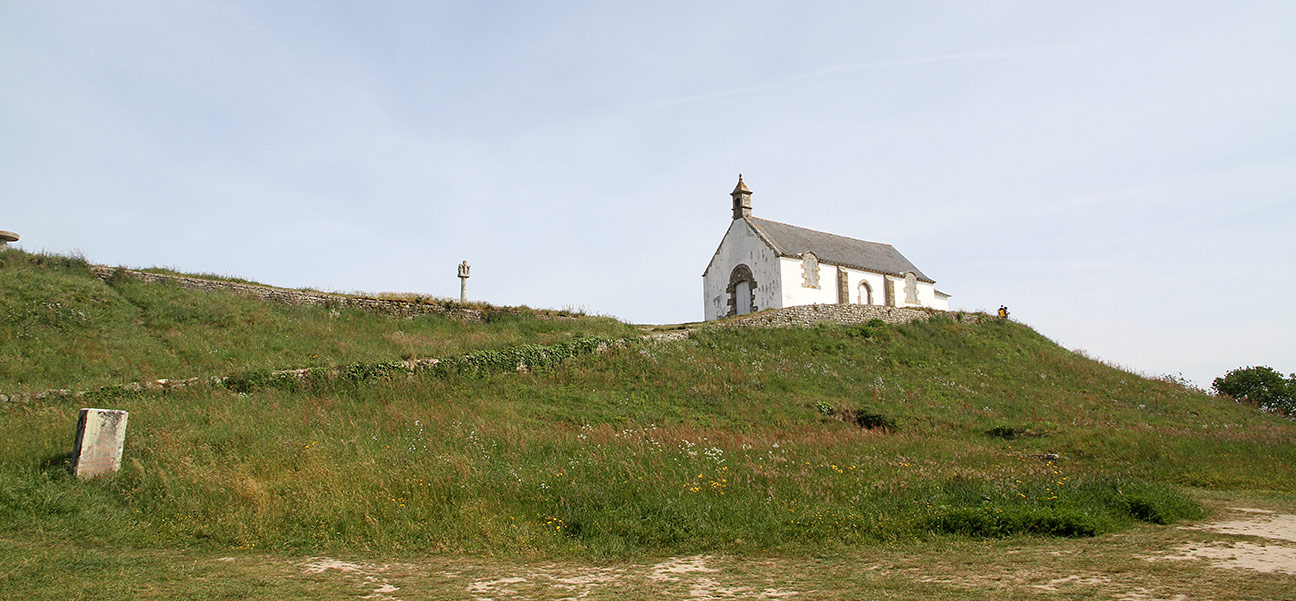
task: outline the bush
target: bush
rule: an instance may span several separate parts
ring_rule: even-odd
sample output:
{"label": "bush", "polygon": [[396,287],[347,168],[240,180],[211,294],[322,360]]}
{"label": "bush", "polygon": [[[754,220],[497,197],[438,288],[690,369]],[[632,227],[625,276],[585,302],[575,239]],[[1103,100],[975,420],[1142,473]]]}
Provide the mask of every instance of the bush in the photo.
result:
{"label": "bush", "polygon": [[1000,425],[986,431],[986,435],[992,437],[1001,438],[1007,440],[1013,440],[1021,436],[1023,432],[1015,427]]}
{"label": "bush", "polygon": [[1016,427],[1005,425],[998,425],[986,431],[985,434],[990,437],[1008,440],[1013,440],[1026,437],[1043,437],[1044,433],[1023,427]]}
{"label": "bush", "polygon": [[265,387],[269,382],[271,375],[271,370],[265,369],[255,369],[244,371],[240,373],[228,376],[221,382],[225,387],[235,392],[246,394],[250,393],[257,389]]}
{"label": "bush", "polygon": [[1141,483],[1119,485],[1114,497],[1114,505],[1132,517],[1141,521],[1163,525],[1173,523],[1181,519],[1202,517],[1203,511],[1198,504],[1164,487]]}
{"label": "bush", "polygon": [[1279,412],[1289,415],[1296,415],[1296,374],[1286,377],[1279,372],[1267,366],[1253,366],[1231,370],[1213,381],[1212,388],[1218,394],[1229,396],[1239,401],[1248,403],[1266,411]]}
{"label": "bush", "polygon": [[842,407],[836,407],[826,401],[818,401],[813,407],[822,416],[836,419],[849,424],[853,424],[861,428],[872,430],[876,429],[888,432],[893,432],[897,430],[897,424],[894,418],[880,413],[876,413],[866,408],[862,409],[853,409]]}
{"label": "bush", "polygon": [[977,538],[1007,537],[1016,534],[1034,534],[1065,537],[1090,537],[1114,528],[1108,520],[1076,510],[1060,508],[1038,508],[987,506],[983,507],[957,507],[940,510],[928,520],[927,528],[930,532],[956,534]]}
{"label": "bush", "polygon": [[862,428],[873,430],[878,429],[885,431],[897,431],[897,422],[891,417],[865,409],[859,409],[851,412],[852,421],[857,425]]}

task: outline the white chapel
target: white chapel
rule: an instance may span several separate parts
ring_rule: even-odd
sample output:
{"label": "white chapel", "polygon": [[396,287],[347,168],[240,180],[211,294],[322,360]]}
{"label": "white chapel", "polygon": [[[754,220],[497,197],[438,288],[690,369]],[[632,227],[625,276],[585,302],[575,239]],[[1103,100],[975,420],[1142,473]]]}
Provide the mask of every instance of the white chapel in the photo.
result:
{"label": "white chapel", "polygon": [[758,218],[752,216],[751,192],[740,177],[732,195],[733,220],[703,275],[705,319],[710,320],[767,309],[816,304],[860,304],[899,307],[921,307],[948,310],[950,296],[935,289],[935,281],[923,273],[891,245],[854,239]]}

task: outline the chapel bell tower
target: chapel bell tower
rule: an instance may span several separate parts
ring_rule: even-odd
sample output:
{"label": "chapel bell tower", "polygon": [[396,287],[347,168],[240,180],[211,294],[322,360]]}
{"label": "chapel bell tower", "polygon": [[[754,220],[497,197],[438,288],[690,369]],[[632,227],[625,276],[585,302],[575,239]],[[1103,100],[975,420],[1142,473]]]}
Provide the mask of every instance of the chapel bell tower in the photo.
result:
{"label": "chapel bell tower", "polygon": [[737,220],[746,217],[750,217],[752,213],[751,202],[751,190],[744,183],[740,173],[738,183],[731,194],[733,201],[733,219]]}

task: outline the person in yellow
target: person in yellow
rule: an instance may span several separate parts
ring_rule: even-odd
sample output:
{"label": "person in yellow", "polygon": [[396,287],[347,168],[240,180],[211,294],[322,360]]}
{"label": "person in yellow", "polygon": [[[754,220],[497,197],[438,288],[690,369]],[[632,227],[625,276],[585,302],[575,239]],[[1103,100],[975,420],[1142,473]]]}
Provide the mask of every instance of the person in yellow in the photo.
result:
{"label": "person in yellow", "polygon": [[998,310],[998,316],[1002,318],[1007,318],[1009,314],[1008,308],[1004,305],[1001,305]]}

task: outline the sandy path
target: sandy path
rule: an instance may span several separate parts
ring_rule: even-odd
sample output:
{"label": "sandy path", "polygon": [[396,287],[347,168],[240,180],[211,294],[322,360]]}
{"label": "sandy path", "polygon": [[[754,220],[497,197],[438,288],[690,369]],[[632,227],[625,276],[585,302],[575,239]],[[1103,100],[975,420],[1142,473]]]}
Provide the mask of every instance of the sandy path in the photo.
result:
{"label": "sandy path", "polygon": [[[424,598],[429,590],[454,591],[473,601],[500,601],[516,599],[579,601],[607,598],[665,598],[691,601],[809,599],[837,587],[828,580],[805,579],[806,571],[823,570],[821,578],[857,579],[857,584],[872,583],[874,593],[891,588],[877,588],[877,582],[891,580],[887,586],[934,587],[924,591],[935,594],[945,588],[998,593],[1018,591],[1044,598],[1071,598],[1076,595],[1124,601],[1186,601],[1194,596],[1194,582],[1161,579],[1162,572],[1121,569],[1108,572],[1102,563],[1077,565],[1068,570],[1066,558],[1084,551],[1103,553],[1101,541],[1058,541],[1056,545],[1006,550],[979,563],[974,557],[934,555],[920,563],[881,554],[848,569],[820,560],[765,560],[760,570],[733,558],[696,555],[603,567],[546,563],[537,565],[499,564],[484,570],[470,563],[439,566],[353,562],[315,556],[295,565],[301,575],[329,574],[339,578],[358,600],[396,601]],[[1217,521],[1180,527],[1174,548],[1164,547],[1164,529],[1145,545],[1113,547],[1108,563],[1126,567],[1131,557],[1151,562],[1195,562],[1238,575],[1219,574],[1223,586],[1239,586],[1237,578],[1252,578],[1238,571],[1296,576],[1296,514],[1235,506]],[[1059,558],[1058,562],[1041,563],[1030,558],[1031,552]],[[1269,581],[1257,590],[1273,590],[1276,581]]]}
{"label": "sandy path", "polygon": [[1174,554],[1144,558],[1150,560],[1188,560],[1203,559],[1208,560],[1216,567],[1230,569],[1243,569],[1296,575],[1296,515],[1278,513],[1266,510],[1240,507],[1232,509],[1239,517],[1223,521],[1181,528],[1187,530],[1209,531],[1234,536],[1254,537],[1260,541],[1224,541],[1189,543],[1176,548]]}

